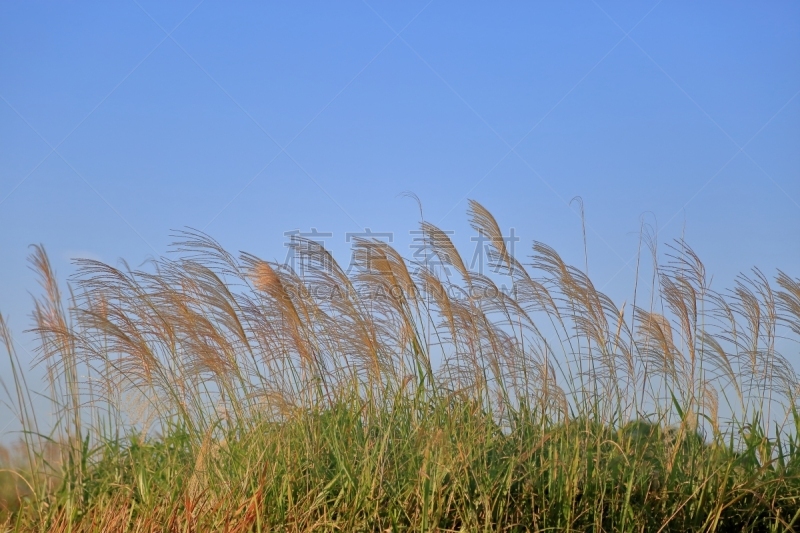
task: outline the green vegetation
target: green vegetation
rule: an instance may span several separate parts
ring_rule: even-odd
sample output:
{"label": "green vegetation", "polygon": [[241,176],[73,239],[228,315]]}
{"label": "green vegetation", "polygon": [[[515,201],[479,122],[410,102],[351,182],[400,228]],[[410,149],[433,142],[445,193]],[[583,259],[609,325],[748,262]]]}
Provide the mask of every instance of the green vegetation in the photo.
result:
{"label": "green vegetation", "polygon": [[565,264],[553,249],[535,242],[531,264],[524,266],[511,255],[492,214],[472,201],[469,219],[491,246],[492,276],[468,270],[446,233],[423,221],[426,249],[419,262],[405,260],[385,243],[362,239],[355,244],[355,268],[346,274],[324,249],[299,237],[294,240],[302,273],[244,254],[236,259],[204,234],[183,232],[172,254],[140,272],[82,260],[67,299],[62,296],[44,250],[37,247],[31,261],[41,276],[45,296],[36,301],[34,316],[56,416],[53,428],[37,419],[12,338],[0,318],[0,331],[15,375],[6,385],[9,403],[26,429],[21,453],[0,459],[8,464],[1,477],[2,519],[9,528],[28,531],[762,531],[800,531],[800,421],[797,373],[780,351],[796,354],[800,333],[800,281],[780,272],[773,283],[757,269],[725,293],[712,290],[702,263],[683,241],[669,248],[667,264],[658,265],[654,239],[643,230],[642,244],[652,261],[637,261],[637,276],[651,281],[634,287],[631,303],[619,307],[594,287],[585,272]]}

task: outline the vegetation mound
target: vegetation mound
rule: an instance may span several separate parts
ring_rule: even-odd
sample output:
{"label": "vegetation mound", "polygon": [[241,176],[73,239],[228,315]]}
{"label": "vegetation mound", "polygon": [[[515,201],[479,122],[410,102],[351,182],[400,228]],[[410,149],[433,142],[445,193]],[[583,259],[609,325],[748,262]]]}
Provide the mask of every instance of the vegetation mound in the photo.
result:
{"label": "vegetation mound", "polygon": [[488,245],[492,273],[469,270],[445,231],[423,221],[424,250],[411,262],[381,240],[358,239],[347,272],[319,244],[295,235],[292,242],[301,270],[243,254],[236,258],[203,233],[181,232],[172,254],[139,271],[82,259],[67,298],[63,298],[43,248],[31,257],[45,290],[34,311],[40,363],[46,366],[56,423],[46,428],[38,422],[11,335],[0,318],[0,330],[14,371],[8,401],[24,426],[22,451],[1,475],[2,518],[11,529],[41,531],[790,531],[800,528],[800,423],[797,374],[782,352],[796,353],[800,332],[800,280],[779,271],[774,281],[756,269],[725,292],[713,290],[702,263],[685,242],[674,242],[661,265],[652,234],[642,233],[650,284],[638,285],[645,268],[639,260],[632,302],[619,306],[595,287],[586,272],[566,264],[553,249],[537,241],[529,265],[515,259],[494,217],[477,202],[470,202],[469,220]]}

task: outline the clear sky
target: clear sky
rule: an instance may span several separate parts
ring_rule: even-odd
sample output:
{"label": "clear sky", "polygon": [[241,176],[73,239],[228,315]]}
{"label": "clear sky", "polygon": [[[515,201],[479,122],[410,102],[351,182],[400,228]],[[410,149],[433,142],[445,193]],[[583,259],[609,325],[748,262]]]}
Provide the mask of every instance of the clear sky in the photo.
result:
{"label": "clear sky", "polygon": [[524,260],[534,239],[551,244],[573,263],[584,264],[581,224],[573,197],[580,195],[585,202],[590,272],[595,282],[620,302],[629,297],[641,218],[658,225],[662,242],[684,234],[706,263],[718,289],[755,264],[772,275],[777,267],[800,277],[800,2],[787,2],[453,2],[444,0],[391,2],[135,2],[2,2],[0,11],[0,308],[19,337],[24,359],[34,343],[20,332],[29,326],[30,293],[38,290],[26,263],[30,243],[44,243],[62,280],[71,273],[70,258],[126,259],[132,266],[167,250],[171,230],[189,226],[206,231],[232,251],[245,250],[270,260],[285,258],[284,231],[313,229],[334,234],[326,242],[340,260],[348,261],[347,231],[395,232],[394,242],[406,255],[419,217],[416,204],[398,193],[412,190],[423,202],[425,219],[455,232],[454,241],[470,257],[472,233],[465,220],[466,198],[478,199],[521,238],[515,254]]}

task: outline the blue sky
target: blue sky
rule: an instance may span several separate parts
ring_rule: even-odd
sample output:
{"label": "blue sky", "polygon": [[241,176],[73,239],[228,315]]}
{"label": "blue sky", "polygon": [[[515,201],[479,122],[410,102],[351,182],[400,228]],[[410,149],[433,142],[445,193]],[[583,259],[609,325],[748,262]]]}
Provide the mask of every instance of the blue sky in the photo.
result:
{"label": "blue sky", "polygon": [[7,2],[0,4],[0,306],[18,337],[24,359],[34,342],[20,332],[29,326],[30,294],[38,289],[26,262],[30,243],[44,243],[62,280],[71,273],[70,258],[91,257],[114,263],[122,257],[135,266],[167,249],[171,230],[189,226],[208,232],[228,248],[280,260],[285,256],[284,231],[316,229],[334,234],[327,244],[342,262],[349,258],[345,232],[394,231],[396,245],[406,254],[419,215],[415,204],[398,193],[412,190],[423,202],[425,218],[454,233],[454,240],[469,257],[473,234],[465,220],[466,198],[478,199],[521,238],[516,254],[524,260],[534,239],[551,244],[573,263],[584,264],[581,224],[573,198],[579,194],[585,202],[590,272],[596,284],[620,301],[630,297],[641,218],[658,225],[662,242],[684,235],[705,261],[718,289],[755,264],[771,275],[777,267],[800,277],[800,4],[793,2],[547,2],[485,3],[433,1],[280,3],[162,2],[141,0],[125,2]]}

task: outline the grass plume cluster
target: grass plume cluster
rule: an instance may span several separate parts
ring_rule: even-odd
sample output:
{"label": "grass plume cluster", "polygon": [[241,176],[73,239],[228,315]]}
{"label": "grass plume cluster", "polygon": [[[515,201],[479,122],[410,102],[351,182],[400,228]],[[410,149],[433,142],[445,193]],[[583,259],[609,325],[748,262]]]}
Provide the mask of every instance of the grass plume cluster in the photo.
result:
{"label": "grass plume cluster", "polygon": [[11,335],[0,318],[13,375],[5,391],[24,428],[24,462],[5,472],[20,496],[2,515],[8,527],[36,531],[786,531],[800,529],[800,423],[797,373],[781,351],[797,354],[800,331],[800,281],[780,271],[773,281],[756,269],[726,292],[713,291],[701,260],[683,241],[675,242],[660,265],[654,239],[642,234],[642,258],[652,259],[650,283],[635,286],[631,302],[619,306],[597,289],[584,271],[566,264],[553,249],[536,241],[525,264],[511,255],[495,219],[481,204],[470,202],[469,220],[490,246],[491,276],[469,270],[446,232],[424,221],[425,250],[420,261],[406,260],[388,244],[366,238],[355,242],[355,268],[346,273],[326,250],[297,236],[293,244],[305,267],[302,273],[248,254],[233,256],[203,233],[183,232],[169,257],[156,260],[146,271],[115,267],[82,259],[68,295],[62,295],[44,249],[36,248],[32,258],[45,294],[34,303],[35,330],[40,340],[39,362],[46,367],[56,424],[45,429],[37,417]]}

